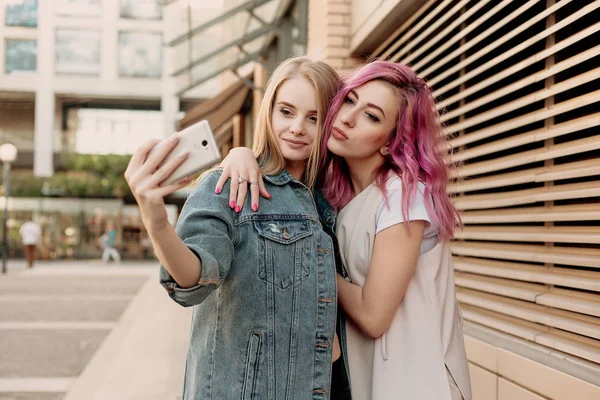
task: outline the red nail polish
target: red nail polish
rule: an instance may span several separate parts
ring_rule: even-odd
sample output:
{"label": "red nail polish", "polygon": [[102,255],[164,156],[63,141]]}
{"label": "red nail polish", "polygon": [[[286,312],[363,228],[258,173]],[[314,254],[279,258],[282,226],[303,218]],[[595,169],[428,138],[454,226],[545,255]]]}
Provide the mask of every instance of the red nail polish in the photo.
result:
{"label": "red nail polish", "polygon": [[254,204],[252,206],[253,211],[254,211],[256,212],[258,208],[258,205]]}
{"label": "red nail polish", "polygon": [[215,191],[216,194],[220,194],[221,193],[221,189],[219,188],[218,187]]}
{"label": "red nail polish", "polygon": [[230,204],[230,208],[232,208],[232,210],[235,206],[235,201],[231,201]]}
{"label": "red nail polish", "polygon": [[235,209],[235,212],[240,212],[241,208],[242,207],[237,206]]}
{"label": "red nail polish", "polygon": [[272,197],[270,193],[267,193],[267,198],[271,199]]}

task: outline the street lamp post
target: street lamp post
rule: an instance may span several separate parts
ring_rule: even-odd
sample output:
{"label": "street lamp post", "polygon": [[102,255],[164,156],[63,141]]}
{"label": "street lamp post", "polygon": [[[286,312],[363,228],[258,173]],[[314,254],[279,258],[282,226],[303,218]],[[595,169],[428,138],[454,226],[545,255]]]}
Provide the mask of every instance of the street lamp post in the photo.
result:
{"label": "street lamp post", "polygon": [[3,164],[4,203],[3,224],[2,255],[2,273],[6,275],[7,269],[8,245],[7,218],[8,220],[8,199],[10,195],[10,174],[11,164],[17,159],[17,149],[13,144],[7,143],[0,146],[0,160]]}

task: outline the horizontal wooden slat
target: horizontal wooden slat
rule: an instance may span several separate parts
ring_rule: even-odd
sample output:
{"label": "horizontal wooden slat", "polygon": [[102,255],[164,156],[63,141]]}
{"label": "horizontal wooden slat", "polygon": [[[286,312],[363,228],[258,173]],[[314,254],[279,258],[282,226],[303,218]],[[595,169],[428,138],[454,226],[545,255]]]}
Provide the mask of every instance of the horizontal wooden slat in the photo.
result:
{"label": "horizontal wooden slat", "polygon": [[578,315],[576,316],[569,312],[564,312],[560,313],[554,309],[530,303],[520,300],[511,299],[467,289],[457,288],[457,298],[461,304],[466,304],[506,315],[560,329],[575,333],[596,339],[600,339],[600,319],[593,317],[584,318]]}
{"label": "horizontal wooden slat", "polygon": [[[563,164],[527,169],[510,173],[487,176],[482,178],[468,179],[463,180],[448,186],[449,193],[454,193],[475,191],[494,188],[498,188],[528,183],[557,181],[591,176],[600,175],[600,162],[596,159],[590,159],[567,164]],[[600,141],[598,141],[598,147],[600,150]]]}
{"label": "horizontal wooden slat", "polygon": [[[434,31],[451,18],[456,16],[465,5],[469,3],[469,0],[461,0],[450,9],[445,11],[429,24],[427,26],[419,35],[413,38],[407,43],[394,55],[393,59],[398,60],[408,53]],[[405,60],[404,63],[409,63],[409,60]],[[487,1],[479,1],[482,3],[487,3]]]}
{"label": "horizontal wooden slat", "polygon": [[[538,142],[594,127],[600,125],[600,113],[595,113],[561,123],[530,131],[504,139],[497,140],[488,144],[472,147],[468,149],[454,152],[451,158],[451,162],[458,162],[498,152],[533,143]],[[522,152],[518,154],[497,158],[494,163],[485,162],[466,165],[459,168],[462,172],[462,176],[469,176],[504,169],[502,168],[495,168],[496,163],[501,160],[505,163],[512,167],[546,159],[547,156],[538,156],[541,149],[538,149],[527,152]],[[528,157],[526,162],[522,162],[517,161],[524,157]]]}
{"label": "horizontal wooden slat", "polygon": [[[445,0],[441,1],[437,1],[437,7],[418,20],[419,22],[411,28],[399,39],[395,41],[393,45],[389,47],[386,51],[378,57],[382,59],[386,59],[402,45],[409,42],[413,35],[437,17],[451,2],[451,0]],[[408,24],[404,24],[398,31],[402,31],[404,26],[408,26]],[[413,22],[417,19],[411,18],[412,22]],[[421,8],[423,11],[426,7]],[[431,4],[432,2],[428,3]]]}
{"label": "horizontal wooden slat", "polygon": [[[473,47],[482,42],[500,29],[521,16],[525,12],[539,2],[539,0],[529,0],[529,1],[491,26],[483,32],[472,38],[462,45],[456,50],[452,52],[445,57],[439,60],[424,70],[421,70],[422,65],[418,63],[415,66],[418,72],[421,76],[426,77],[433,72],[449,62],[459,57]],[[565,3],[571,2],[570,0],[566,0]],[[554,9],[558,8],[555,4]],[[562,4],[558,7],[561,7],[565,4]],[[480,21],[484,23],[488,21]]]}
{"label": "horizontal wooden slat", "polygon": [[[600,74],[600,67],[561,82],[552,86],[527,95],[515,100],[496,107],[490,110],[450,126],[445,130],[447,134],[452,134],[488,121],[537,102],[586,84],[597,79]],[[600,31],[600,22],[598,25]]]}
{"label": "horizontal wooden slat", "polygon": [[[458,32],[447,38],[441,43],[436,43],[435,48],[427,52],[427,55],[417,62],[412,64],[415,71],[419,71],[422,67],[453,45],[459,42],[475,29],[484,24],[487,24],[489,19],[511,3],[512,0],[503,0],[495,6],[477,19],[466,26]],[[475,38],[472,38],[469,43],[474,42],[471,47],[485,38],[480,35]],[[537,0],[530,0],[527,4],[531,3],[528,8],[532,6]],[[465,51],[462,45],[458,50]],[[492,33],[487,30],[487,36]],[[406,59],[409,60],[408,56]]]}
{"label": "horizontal wooden slat", "polygon": [[[493,83],[497,82],[508,76],[508,72],[517,73],[529,66],[563,49],[573,45],[579,41],[583,41],[600,30],[600,22],[585,29],[553,47],[546,49],[515,64],[504,71],[483,80],[469,89],[467,93],[471,94],[479,91]],[[470,71],[459,78],[449,83],[445,86],[434,91],[434,96],[438,97],[460,85],[465,83],[499,63],[505,61],[525,48],[526,46],[534,43],[548,32],[545,31],[541,33],[509,51],[489,61],[483,65]],[[460,98],[466,98],[461,93]],[[549,28],[552,32],[556,28]],[[439,107],[443,107],[440,103]]]}
{"label": "horizontal wooden slat", "polygon": [[488,127],[448,141],[452,147],[462,146],[479,140],[486,139],[511,130],[515,129],[559,115],[600,101],[600,89],[593,92],[580,96],[571,99],[557,104],[551,107],[544,108]]}
{"label": "horizontal wooden slat", "polygon": [[464,288],[521,300],[546,306],[596,317],[600,317],[600,299],[591,299],[579,298],[565,290],[557,293],[550,292],[550,288],[544,285],[518,282],[512,280],[486,277],[467,273],[457,272],[455,276],[455,282],[457,286]]}
{"label": "horizontal wooden slat", "polygon": [[458,287],[480,291],[531,302],[535,302],[537,296],[547,291],[546,285],[517,282],[504,279],[485,277],[479,275],[457,271],[455,274],[455,283]]}
{"label": "horizontal wooden slat", "polygon": [[565,310],[576,312],[578,313],[600,317],[600,301],[596,300],[590,300],[578,299],[573,297],[551,293],[546,293],[537,297],[536,303],[542,305]]}
{"label": "horizontal wooden slat", "polygon": [[506,260],[515,260],[529,262],[561,264],[566,265],[596,268],[600,268],[600,249],[577,248],[561,247],[549,247],[537,245],[507,244],[502,243],[480,242],[452,242],[451,247],[452,253],[456,255],[497,259]]}
{"label": "horizontal wooden slat", "polygon": [[459,210],[481,209],[514,206],[519,205],[547,201],[596,197],[600,196],[600,185],[596,182],[584,182],[582,183],[577,183],[542,187],[530,189],[488,194],[463,196],[455,199],[454,203]]}
{"label": "horizontal wooden slat", "polygon": [[[566,39],[491,76],[461,91],[457,94],[441,101],[436,104],[439,110],[468,97],[508,77],[517,74],[527,67],[572,45],[585,39],[592,34],[598,31],[598,26],[594,25],[585,29]],[[539,82],[586,61],[596,56],[600,46],[596,46],[526,77],[506,86],[499,90],[490,91],[487,95],[481,97],[474,101],[466,103],[466,105],[443,115],[441,120],[445,121],[476,108],[491,101],[504,96],[506,92],[514,91],[536,82]]]}
{"label": "horizontal wooden slat", "polygon": [[[395,51],[391,48],[384,53],[382,53],[392,42],[396,43],[403,39],[397,39],[399,35],[406,31],[406,29],[416,21],[418,20],[421,21],[427,18],[427,14],[425,17],[421,18],[437,0],[428,0],[424,5],[415,12],[391,35],[382,43],[379,46],[373,53],[369,56],[368,61],[372,61],[373,59],[380,58],[384,59],[388,57],[390,53]],[[409,34],[407,33],[402,36],[408,38]]]}
{"label": "horizontal wooden slat", "polygon": [[600,272],[585,270],[573,270],[566,268],[539,266],[514,262],[498,261],[467,257],[455,256],[453,258],[454,270],[459,271],[466,272],[493,277],[497,277],[521,281],[566,287],[594,292],[600,292]]}
{"label": "horizontal wooden slat", "polygon": [[[474,2],[474,4],[463,13],[453,18],[451,24],[446,24],[444,29],[426,42],[422,44],[416,49],[407,55],[406,48],[396,55],[396,58],[402,59],[402,62],[409,65],[423,53],[429,54],[433,52],[441,52],[460,39],[456,36],[464,37],[464,30],[457,35],[452,35],[448,41],[447,36],[468,19],[479,11],[483,7],[491,1],[489,0],[480,0]],[[493,9],[501,9],[510,3],[510,0],[504,0]],[[445,15],[454,17],[448,11]],[[438,25],[442,23],[441,19],[437,21]],[[412,41],[418,41],[418,38]],[[474,23],[469,24],[471,27]],[[458,9],[456,5],[455,9]]]}
{"label": "horizontal wooden slat", "polygon": [[[501,53],[497,56],[483,64],[475,68],[471,69],[459,79],[454,80],[443,87],[434,91],[434,96],[437,97],[456,87],[467,80],[472,78],[517,54],[539,41],[544,39],[588,14],[598,7],[600,7],[598,4],[590,4],[535,35],[528,38],[509,50]],[[483,48],[457,63],[453,63],[451,67],[436,75],[429,81],[430,85],[434,85],[451,75],[477,61],[503,44],[514,38],[565,5],[571,1],[559,1],[554,6],[546,8],[546,10],[528,19],[522,24]]]}
{"label": "horizontal wooden slat", "polygon": [[478,227],[467,226],[460,230],[455,231],[455,239],[472,240],[501,241],[544,242],[579,243],[600,244],[600,226],[596,227],[564,226],[532,227],[521,226],[519,227],[510,226],[506,227]]}
{"label": "horizontal wooden slat", "polygon": [[539,207],[519,208],[511,209],[494,209],[483,211],[468,211],[460,213],[464,224],[514,223],[534,222],[571,221],[596,221],[600,220],[600,204],[583,204],[581,205],[574,205]]}
{"label": "horizontal wooden slat", "polygon": [[[463,178],[475,175],[497,171],[531,163],[555,159],[562,157],[594,151],[600,149],[600,135],[558,144],[523,152],[517,152],[512,155],[498,158],[490,162],[491,161],[470,164],[464,167],[459,167],[453,176]],[[532,180],[528,179],[523,180],[523,183],[527,182],[546,181],[551,179],[546,179],[542,178],[548,173],[552,176],[556,176],[555,180],[561,180],[560,176],[573,176],[574,171],[564,170],[564,167],[561,165],[548,171],[539,170]],[[595,165],[577,164],[576,168],[583,168],[579,172],[581,177],[586,176],[594,175],[597,170]],[[463,182],[467,187],[472,186],[477,186],[480,184],[475,180]],[[527,170],[516,172],[516,176],[524,178],[528,175]],[[505,178],[511,178],[508,176],[497,175],[500,179]],[[478,182],[486,182],[485,178],[481,178],[485,180]]]}
{"label": "horizontal wooden slat", "polygon": [[538,343],[551,348],[568,353],[593,362],[600,363],[600,348],[590,341],[583,341],[571,334],[566,335],[559,331],[537,324],[532,323],[476,307],[465,305],[463,312],[468,325],[469,321],[482,325],[516,336],[529,341]]}

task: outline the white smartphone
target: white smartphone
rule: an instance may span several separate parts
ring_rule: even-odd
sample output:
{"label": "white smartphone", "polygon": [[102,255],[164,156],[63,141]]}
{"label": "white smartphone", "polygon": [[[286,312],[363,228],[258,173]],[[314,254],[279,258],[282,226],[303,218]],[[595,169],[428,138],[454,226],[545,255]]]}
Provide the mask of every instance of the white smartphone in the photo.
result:
{"label": "white smartphone", "polygon": [[[177,157],[185,152],[190,153],[187,159],[166,179],[159,186],[164,186],[172,184],[188,176],[190,176],[212,166],[221,160],[221,156],[208,121],[203,120],[193,125],[188,127],[181,131],[174,134],[180,137],[180,141],[161,163],[163,165],[172,159]],[[162,143],[158,143],[151,151],[149,155],[160,147]]]}

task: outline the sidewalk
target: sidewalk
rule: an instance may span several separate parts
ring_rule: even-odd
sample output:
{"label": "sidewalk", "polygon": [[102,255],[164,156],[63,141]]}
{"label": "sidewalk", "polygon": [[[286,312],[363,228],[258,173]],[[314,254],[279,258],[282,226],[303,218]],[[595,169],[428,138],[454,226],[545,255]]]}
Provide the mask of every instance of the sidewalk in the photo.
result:
{"label": "sidewalk", "polygon": [[148,280],[126,310],[116,326],[102,344],[82,373],[69,390],[64,400],[175,400],[181,398],[186,353],[188,344],[191,309],[183,308],[172,301],[158,282],[157,268],[153,268]]}
{"label": "sidewalk", "polygon": [[[119,302],[128,301],[124,312],[113,322],[104,322],[102,327],[96,327],[98,322],[82,320],[79,314],[66,318],[41,318],[45,321],[3,322],[5,329],[36,329],[37,324],[44,325],[38,329],[68,329],[74,324],[80,332],[89,325],[93,325],[90,329],[108,329],[106,336],[78,376],[68,375],[45,378],[41,375],[26,375],[25,380],[19,377],[0,379],[0,398],[13,398],[5,392],[23,392],[23,399],[44,398],[75,400],[173,400],[180,399],[183,385],[183,374],[189,335],[189,325],[192,310],[178,305],[171,300],[158,282],[157,262],[125,262],[118,266],[112,264],[106,265],[98,261],[78,261],[38,262],[33,270],[26,268],[25,262],[20,260],[9,260],[9,270],[4,285],[14,281],[31,288],[28,293],[5,293],[1,296],[5,302],[25,299],[32,305],[42,300],[51,307],[62,298],[78,302],[94,299]],[[80,290],[85,286],[73,287],[70,282],[78,284],[77,279],[95,283],[92,293]],[[133,298],[121,295],[133,288],[134,282],[139,282]],[[69,286],[54,287],[56,281],[69,281]],[[49,289],[37,291],[42,284]],[[78,311],[86,305],[81,302]],[[45,343],[56,348],[56,344]]]}

